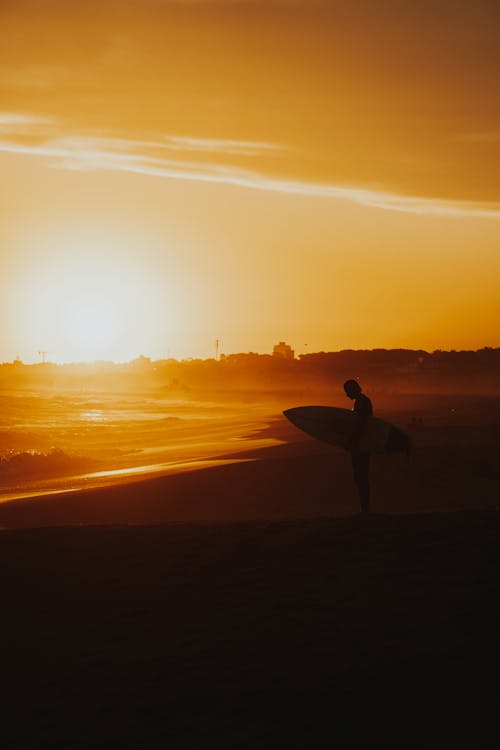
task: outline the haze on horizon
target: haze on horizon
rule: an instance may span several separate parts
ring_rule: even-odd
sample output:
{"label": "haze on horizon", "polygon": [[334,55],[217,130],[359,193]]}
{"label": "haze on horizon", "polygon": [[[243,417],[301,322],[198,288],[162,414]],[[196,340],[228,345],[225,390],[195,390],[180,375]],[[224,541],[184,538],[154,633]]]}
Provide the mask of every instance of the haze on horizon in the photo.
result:
{"label": "haze on horizon", "polygon": [[500,9],[495,0],[389,1],[383,7],[368,0],[276,0],[272,2],[184,0],[18,0],[0,5],[0,168],[2,191],[0,214],[0,259],[2,273],[0,359],[36,360],[41,349],[54,361],[128,360],[141,354],[155,358],[213,355],[213,340],[220,338],[223,351],[269,351],[278,340],[288,340],[298,352],[355,348],[473,349],[499,345],[500,99],[498,92]]}

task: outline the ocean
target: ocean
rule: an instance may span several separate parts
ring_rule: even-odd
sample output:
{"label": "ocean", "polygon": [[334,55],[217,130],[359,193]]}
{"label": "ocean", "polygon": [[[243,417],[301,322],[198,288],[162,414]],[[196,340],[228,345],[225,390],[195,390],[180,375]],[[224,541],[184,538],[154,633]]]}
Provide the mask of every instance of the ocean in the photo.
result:
{"label": "ocean", "polygon": [[230,456],[250,446],[258,447],[274,443],[272,439],[256,437],[258,430],[266,424],[266,409],[249,409],[244,404],[173,398],[155,394],[67,392],[63,393],[20,391],[1,394],[0,399],[0,500],[55,491],[63,491],[114,482],[139,475],[192,468]]}

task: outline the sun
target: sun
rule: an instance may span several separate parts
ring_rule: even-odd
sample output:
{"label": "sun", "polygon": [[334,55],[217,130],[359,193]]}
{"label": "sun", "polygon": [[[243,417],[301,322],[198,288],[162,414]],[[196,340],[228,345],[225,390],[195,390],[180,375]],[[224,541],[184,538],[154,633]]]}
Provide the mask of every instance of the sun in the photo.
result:
{"label": "sun", "polygon": [[66,337],[80,348],[83,356],[87,355],[101,357],[111,350],[125,335],[126,308],[121,297],[110,299],[105,299],[93,294],[87,297],[83,296],[69,303],[67,307],[64,323]]}
{"label": "sun", "polygon": [[155,342],[165,340],[165,321],[169,317],[165,305],[165,283],[160,289],[159,282],[140,261],[124,254],[111,253],[104,248],[99,252],[67,252],[50,262],[31,270],[18,284],[12,314],[20,333],[31,341],[33,357],[37,351],[47,351],[47,359],[54,362],[89,362],[97,360],[127,361],[141,354],[149,354]]}

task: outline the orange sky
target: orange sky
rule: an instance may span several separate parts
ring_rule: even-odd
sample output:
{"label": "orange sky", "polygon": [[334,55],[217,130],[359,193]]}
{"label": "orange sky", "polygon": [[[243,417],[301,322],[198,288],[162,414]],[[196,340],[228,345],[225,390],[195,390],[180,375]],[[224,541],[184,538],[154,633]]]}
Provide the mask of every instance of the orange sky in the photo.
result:
{"label": "orange sky", "polygon": [[500,9],[496,0],[404,2],[281,0],[262,2],[194,0],[72,0],[4,0],[0,5],[0,238],[2,274],[0,360],[18,355],[31,362],[43,348],[56,361],[103,358],[211,356],[215,338],[221,339],[223,351],[269,351],[278,339],[286,339],[299,351],[370,347],[474,348],[499,344],[500,102],[498,91]]}

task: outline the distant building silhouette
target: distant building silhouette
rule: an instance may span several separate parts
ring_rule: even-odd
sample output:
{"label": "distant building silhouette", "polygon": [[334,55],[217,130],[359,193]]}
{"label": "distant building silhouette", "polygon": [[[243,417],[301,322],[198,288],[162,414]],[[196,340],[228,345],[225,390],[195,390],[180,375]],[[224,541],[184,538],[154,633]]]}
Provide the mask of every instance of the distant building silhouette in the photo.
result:
{"label": "distant building silhouette", "polygon": [[295,353],[293,349],[284,341],[280,341],[278,344],[273,347],[273,357],[280,357],[286,359],[294,359]]}

